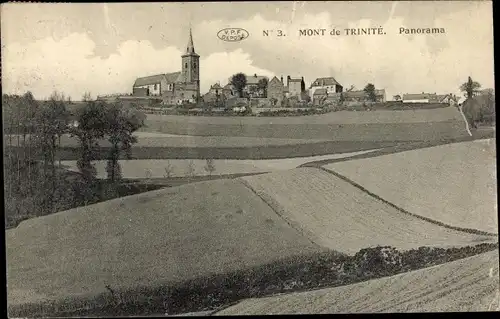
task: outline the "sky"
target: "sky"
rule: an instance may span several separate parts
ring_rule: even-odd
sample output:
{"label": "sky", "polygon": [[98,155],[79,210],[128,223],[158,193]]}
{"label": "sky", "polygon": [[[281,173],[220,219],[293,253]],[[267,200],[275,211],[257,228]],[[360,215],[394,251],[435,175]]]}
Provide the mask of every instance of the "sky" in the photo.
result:
{"label": "sky", "polygon": [[[493,41],[493,17],[491,1],[339,2],[289,2],[148,3],[1,3],[2,89],[4,93],[21,94],[29,90],[39,99],[48,98],[55,90],[79,101],[86,91],[93,96],[117,93],[130,93],[136,77],[179,71],[181,67],[181,56],[187,45],[189,30],[191,26],[196,51],[200,56],[200,77],[202,94],[214,83],[226,84],[230,76],[239,72],[269,76],[281,76],[304,77],[307,86],[318,77],[332,76],[346,88],[352,85],[361,90],[367,83],[373,83],[377,89],[385,89],[389,100],[396,94],[427,92],[432,93],[459,93],[458,88],[470,76],[485,88],[494,87]],[[224,42],[217,37],[217,31],[229,27],[246,29],[250,36],[241,42]],[[386,34],[371,36],[345,36],[344,28],[382,27]],[[329,35],[310,37],[299,36],[299,29],[336,28],[344,33],[338,36]],[[399,34],[399,27],[412,28],[445,28],[445,34]],[[278,30],[285,32],[286,37],[263,36],[262,30]]]}

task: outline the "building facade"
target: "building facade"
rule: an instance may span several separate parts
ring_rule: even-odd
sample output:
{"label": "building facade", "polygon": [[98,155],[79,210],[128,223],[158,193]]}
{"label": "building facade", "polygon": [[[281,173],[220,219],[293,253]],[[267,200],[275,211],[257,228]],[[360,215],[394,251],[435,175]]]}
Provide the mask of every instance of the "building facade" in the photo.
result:
{"label": "building facade", "polygon": [[338,83],[333,77],[324,77],[322,78],[318,78],[310,84],[309,92],[311,99],[314,100],[314,92],[318,89],[326,89],[326,92],[329,94],[335,93],[339,93],[343,91],[343,86]]}
{"label": "building facade", "polygon": [[185,53],[181,57],[182,62],[181,71],[165,74],[161,74],[150,76],[137,78],[133,86],[133,96],[157,96],[161,98],[165,104],[169,104],[196,103],[200,97],[200,68],[199,61],[200,57],[195,51],[191,29],[190,28],[188,42]]}

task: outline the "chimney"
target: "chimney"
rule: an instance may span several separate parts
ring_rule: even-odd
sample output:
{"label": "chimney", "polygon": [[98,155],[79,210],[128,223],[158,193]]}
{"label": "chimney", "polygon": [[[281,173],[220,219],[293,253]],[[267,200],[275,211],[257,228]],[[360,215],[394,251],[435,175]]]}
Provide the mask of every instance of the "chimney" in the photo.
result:
{"label": "chimney", "polygon": [[283,84],[283,77],[282,75],[280,79],[281,81]]}
{"label": "chimney", "polygon": [[288,74],[287,79],[287,86],[289,86],[289,82],[291,78]]}
{"label": "chimney", "polygon": [[257,74],[254,74],[254,77],[257,77]]}

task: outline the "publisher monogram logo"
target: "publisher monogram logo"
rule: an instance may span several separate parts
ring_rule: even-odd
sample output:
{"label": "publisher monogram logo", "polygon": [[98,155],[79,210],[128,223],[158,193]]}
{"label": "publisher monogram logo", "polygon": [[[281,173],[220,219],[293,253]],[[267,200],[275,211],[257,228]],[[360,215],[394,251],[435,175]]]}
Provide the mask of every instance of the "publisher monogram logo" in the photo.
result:
{"label": "publisher monogram logo", "polygon": [[243,40],[249,37],[249,32],[244,29],[240,28],[227,28],[220,30],[217,34],[218,38],[224,41],[229,42],[238,42]]}

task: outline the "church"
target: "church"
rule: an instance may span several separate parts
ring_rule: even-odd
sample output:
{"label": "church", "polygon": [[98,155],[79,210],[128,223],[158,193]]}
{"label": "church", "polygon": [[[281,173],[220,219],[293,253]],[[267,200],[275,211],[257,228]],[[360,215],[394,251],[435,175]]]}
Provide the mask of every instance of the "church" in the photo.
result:
{"label": "church", "polygon": [[133,96],[140,97],[158,97],[165,104],[195,103],[199,100],[200,94],[200,86],[199,61],[200,57],[195,51],[191,29],[190,27],[189,36],[186,52],[182,56],[182,67],[180,72],[167,73],[137,78],[133,86]]}

